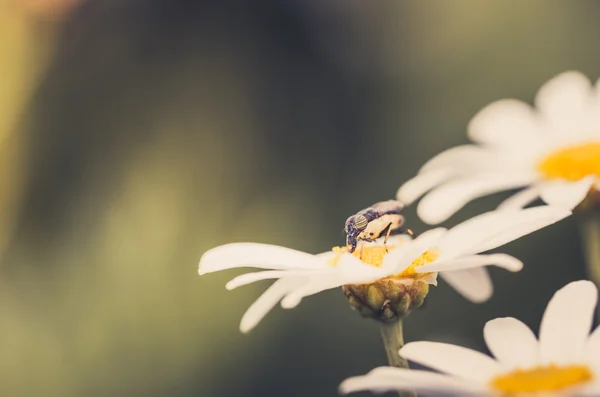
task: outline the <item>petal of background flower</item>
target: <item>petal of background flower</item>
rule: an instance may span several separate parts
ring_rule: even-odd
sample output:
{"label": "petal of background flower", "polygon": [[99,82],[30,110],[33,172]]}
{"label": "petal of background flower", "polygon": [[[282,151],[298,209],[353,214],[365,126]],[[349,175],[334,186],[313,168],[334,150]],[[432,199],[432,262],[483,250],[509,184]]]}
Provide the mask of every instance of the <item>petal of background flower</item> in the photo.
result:
{"label": "petal of background flower", "polygon": [[274,245],[255,243],[233,243],[216,247],[208,251],[202,256],[199,266],[199,274],[201,275],[217,271],[241,267],[252,267],[270,269],[290,269],[317,268],[321,266],[323,262],[314,255],[283,247]]}
{"label": "petal of background flower", "polygon": [[442,252],[440,259],[450,259],[458,256],[481,253],[496,248],[558,221],[570,215],[571,211],[563,208],[544,205],[520,210],[499,210],[488,212],[470,219],[450,229],[440,242],[440,248]]}
{"label": "petal of background flower", "polygon": [[484,328],[484,338],[489,349],[499,362],[511,368],[518,367],[524,368],[536,366],[539,358],[539,348],[536,336],[525,324],[514,318],[507,317],[505,318],[497,318],[487,322]]}
{"label": "petal of background flower", "polygon": [[538,185],[534,184],[514,194],[502,202],[502,203],[496,208],[500,210],[505,209],[522,209],[535,200],[540,197],[540,189]]}
{"label": "petal of background flower", "polygon": [[490,254],[488,255],[472,255],[460,257],[450,260],[444,261],[440,260],[429,263],[415,269],[419,273],[452,271],[463,270],[486,266],[497,266],[513,272],[520,271],[524,264],[518,259],[506,254]]}
{"label": "petal of background flower", "polygon": [[577,131],[569,131],[569,127],[581,120],[592,104],[594,99],[593,92],[590,80],[580,72],[570,71],[561,74],[551,79],[542,86],[538,92],[535,99],[535,103],[544,118],[550,121],[550,123],[564,133],[574,133]]}
{"label": "petal of background flower", "polygon": [[449,178],[455,171],[449,167],[438,168],[419,173],[414,177],[403,184],[397,191],[397,200],[406,204],[410,204],[431,189]]}
{"label": "petal of background flower", "polygon": [[366,375],[353,377],[345,380],[340,386],[340,393],[346,394],[353,392],[367,390],[376,391],[399,390],[416,390],[420,392],[455,393],[459,395],[464,395],[464,393],[478,393],[485,392],[485,388],[475,384],[470,383],[466,381],[441,374],[427,371],[388,367],[380,367],[373,370]]}
{"label": "petal of background flower", "polygon": [[492,377],[502,370],[499,364],[492,358],[479,352],[466,348],[449,344],[434,342],[410,342],[400,349],[400,355],[410,360],[438,371],[459,377],[460,378],[480,383],[486,383]]}
{"label": "petal of background flower", "polygon": [[290,277],[280,279],[275,282],[250,306],[241,319],[240,328],[241,332],[246,333],[253,329],[260,321],[277,303],[284,296],[291,290],[300,286],[308,281],[308,279],[304,277]]}
{"label": "petal of background flower", "polygon": [[468,126],[468,135],[471,140],[487,145],[505,147],[513,147],[526,150],[537,143],[544,137],[540,132],[540,127],[538,116],[534,111],[531,106],[521,101],[514,99],[504,99],[492,103],[483,109],[473,117]]}
{"label": "petal of background flower", "polygon": [[583,280],[570,283],[556,292],[549,302],[542,319],[539,339],[541,360],[545,363],[551,363],[562,364],[580,360],[591,328],[597,299],[597,288],[592,282]]}
{"label": "petal of background flower", "polygon": [[449,182],[434,189],[425,196],[420,202],[417,209],[417,213],[424,222],[430,224],[435,224],[443,222],[459,210],[471,200],[490,194],[527,185],[532,182],[533,176],[528,172],[523,173],[507,174],[496,173],[492,174],[478,174]]}
{"label": "petal of background flower", "polygon": [[584,200],[593,184],[596,182],[596,176],[590,175],[578,181],[574,182],[563,180],[559,180],[547,181],[540,185],[541,189],[540,195],[543,201],[550,205],[562,206],[566,208],[573,209]]}
{"label": "petal of background flower", "polygon": [[488,163],[493,155],[493,152],[475,145],[470,144],[453,147],[442,152],[432,158],[423,165],[419,171],[419,173],[427,172],[438,169],[466,170],[470,170],[470,167]]}
{"label": "petal of background flower", "polygon": [[486,301],[493,295],[493,286],[488,272],[486,268],[474,268],[472,269],[453,271],[446,271],[438,274],[443,279],[461,295],[472,302],[479,303]]}

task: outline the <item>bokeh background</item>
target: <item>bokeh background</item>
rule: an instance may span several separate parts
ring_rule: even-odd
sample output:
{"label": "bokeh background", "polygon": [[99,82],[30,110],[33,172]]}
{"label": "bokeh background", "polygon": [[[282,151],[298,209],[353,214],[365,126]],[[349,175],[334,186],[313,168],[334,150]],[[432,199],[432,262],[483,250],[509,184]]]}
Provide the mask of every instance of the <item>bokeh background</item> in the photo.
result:
{"label": "bokeh background", "polygon": [[[393,198],[398,187],[430,157],[446,148],[467,142],[465,128],[470,118],[489,102],[509,96],[531,101],[540,84],[564,70],[577,69],[596,80],[600,75],[598,1],[481,1],[474,0],[415,2],[312,1],[71,0],[0,0],[0,394],[7,396],[336,396],[339,381],[386,363],[377,324],[351,311],[341,291],[329,291],[307,299],[295,310],[274,309],[249,335],[238,332],[239,318],[268,285],[268,281],[227,293],[223,284],[241,271],[197,276],[197,264],[205,249],[233,241],[269,242],[317,253],[344,242],[341,228],[347,216],[376,201]],[[492,317],[516,315],[536,330],[550,294],[568,282],[585,277],[577,224],[574,217],[511,244],[502,250],[523,259],[527,267],[516,275],[492,268],[496,291],[492,301],[479,305],[468,303],[443,283],[432,289],[424,308],[413,313],[405,323],[406,339],[447,341],[483,350],[482,325]],[[497,205],[508,193],[475,201],[446,223],[448,227]],[[411,207],[405,213],[415,232],[426,230]]]}

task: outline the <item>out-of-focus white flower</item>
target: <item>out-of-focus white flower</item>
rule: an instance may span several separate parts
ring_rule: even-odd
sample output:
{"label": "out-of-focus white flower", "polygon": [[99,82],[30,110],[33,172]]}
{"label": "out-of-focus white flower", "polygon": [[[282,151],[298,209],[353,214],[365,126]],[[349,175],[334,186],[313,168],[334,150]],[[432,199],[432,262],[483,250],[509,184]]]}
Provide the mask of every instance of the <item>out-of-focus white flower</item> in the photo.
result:
{"label": "out-of-focus white flower", "polygon": [[437,373],[427,371],[388,367],[377,368],[366,375],[348,379],[341,384],[340,389],[345,393],[363,390],[381,391],[386,390],[415,390],[420,394],[485,395],[499,396],[516,395],[573,396],[600,396],[600,326],[590,335],[597,298],[597,290],[593,283],[588,281],[578,281],[569,284],[558,291],[550,301],[542,319],[539,340],[525,324],[514,318],[499,318],[488,322],[484,329],[485,340],[495,359],[481,353],[455,345],[431,342],[417,342],[409,343],[399,350],[401,355],[410,360],[441,372]]}
{"label": "out-of-focus white flower", "polygon": [[561,205],[572,209],[580,203],[592,188],[600,189],[600,83],[593,87],[585,76],[577,72],[566,72],[548,81],[539,91],[535,100],[536,108],[517,100],[508,99],[494,102],[479,112],[471,121],[468,127],[468,135],[477,145],[458,146],[443,152],[432,159],[423,166],[417,176],[405,183],[398,191],[398,199],[409,204],[427,192],[416,210],[425,223],[434,224],[444,221],[472,199],[504,190],[526,187],[501,204],[501,208],[516,208],[525,206],[539,197],[548,204]]}
{"label": "out-of-focus white flower", "polygon": [[416,283],[435,284],[438,273],[465,297],[473,301],[484,301],[492,295],[492,284],[484,266],[493,265],[515,272],[522,268],[522,262],[508,255],[502,254],[479,255],[481,253],[493,249],[555,222],[571,214],[569,210],[547,206],[534,208],[489,212],[471,219],[449,230],[442,228],[429,230],[413,240],[405,236],[392,237],[385,247],[381,239],[372,244],[364,244],[351,254],[344,248],[335,247],[332,251],[317,255],[310,254],[278,246],[255,243],[233,243],[211,249],[202,256],[199,266],[199,274],[241,267],[254,267],[270,270],[244,274],[233,279],[227,285],[228,290],[263,279],[278,279],[249,309],[242,318],[240,329],[244,332],[250,331],[280,299],[283,308],[296,307],[304,297],[329,289],[347,285],[356,285],[372,283],[379,280],[391,280],[397,286],[411,286]]}

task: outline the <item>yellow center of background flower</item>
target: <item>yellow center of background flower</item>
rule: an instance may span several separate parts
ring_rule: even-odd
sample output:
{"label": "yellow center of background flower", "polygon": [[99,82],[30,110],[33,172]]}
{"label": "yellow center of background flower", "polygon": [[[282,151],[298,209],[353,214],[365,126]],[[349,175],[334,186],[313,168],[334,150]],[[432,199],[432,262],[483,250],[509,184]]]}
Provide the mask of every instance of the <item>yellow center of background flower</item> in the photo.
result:
{"label": "yellow center of background flower", "polygon": [[[362,246],[360,249],[356,249],[352,254],[366,264],[377,267],[380,267],[386,254],[398,246],[392,245],[386,246],[378,245],[373,246]],[[439,257],[439,249],[432,249],[425,252],[417,258],[401,273],[395,277],[410,277],[416,274],[416,268],[432,262]],[[338,254],[332,260],[330,264],[336,266],[342,254],[348,252],[348,247],[333,247],[332,250]]]}
{"label": "yellow center of background flower", "polygon": [[571,181],[577,181],[589,175],[595,175],[600,176],[600,143],[588,143],[586,144],[561,149],[553,153],[546,157],[538,164],[537,168],[544,178],[549,179],[565,179]]}
{"label": "yellow center of background flower", "polygon": [[538,393],[559,391],[560,390],[585,383],[591,380],[594,377],[588,367],[577,365],[560,367],[552,364],[547,366],[541,366],[531,369],[524,370],[518,369],[503,375],[500,375],[492,379],[491,384],[492,388],[504,394],[511,395],[525,393]]}

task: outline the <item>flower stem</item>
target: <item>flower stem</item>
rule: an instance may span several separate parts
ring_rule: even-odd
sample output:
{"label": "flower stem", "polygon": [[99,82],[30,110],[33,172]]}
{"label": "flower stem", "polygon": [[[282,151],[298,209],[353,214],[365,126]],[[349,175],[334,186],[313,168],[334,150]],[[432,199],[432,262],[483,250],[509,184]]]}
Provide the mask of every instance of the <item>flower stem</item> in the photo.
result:
{"label": "flower stem", "polygon": [[[600,288],[600,212],[596,210],[592,210],[590,211],[586,211],[582,219],[581,224],[584,250],[586,261],[588,277]],[[598,307],[598,317],[600,320],[600,304]]]}
{"label": "flower stem", "polygon": [[[389,364],[391,366],[401,368],[409,368],[408,361],[399,355],[400,348],[404,345],[403,332],[403,324],[401,319],[392,323],[381,323],[380,330]],[[409,391],[402,392],[398,392],[400,397],[413,397],[417,395]]]}

